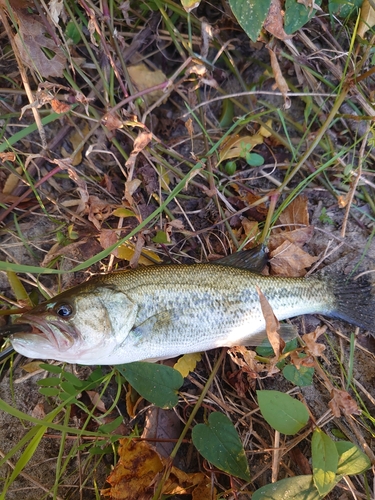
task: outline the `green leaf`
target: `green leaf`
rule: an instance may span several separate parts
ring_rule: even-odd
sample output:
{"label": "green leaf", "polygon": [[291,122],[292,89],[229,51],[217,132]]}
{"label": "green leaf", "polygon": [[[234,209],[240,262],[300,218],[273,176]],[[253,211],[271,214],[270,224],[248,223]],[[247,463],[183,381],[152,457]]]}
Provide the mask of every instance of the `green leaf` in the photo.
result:
{"label": "green leaf", "polygon": [[356,12],[358,8],[360,8],[364,0],[350,0],[352,1],[344,0],[329,0],[328,4],[329,8],[330,16],[334,15],[342,18],[346,18]]}
{"label": "green leaf", "polygon": [[326,434],[321,429],[316,429],[313,434],[312,441],[312,454],[313,476],[315,485],[322,496],[326,495],[334,486],[336,483],[336,478],[339,456],[336,446],[336,443]]}
{"label": "green leaf", "polygon": [[47,371],[51,373],[59,374],[63,372],[64,371],[62,367],[56,365],[52,365],[45,363],[40,363],[40,368]]}
{"label": "green leaf", "polygon": [[61,390],[57,388],[53,387],[42,387],[39,389],[39,393],[46,396],[50,397],[54,397],[60,394]]}
{"label": "green leaf", "polygon": [[153,242],[163,244],[169,244],[171,243],[167,235],[164,231],[158,230],[156,234],[152,239]]}
{"label": "green leaf", "polygon": [[248,164],[249,165],[254,167],[261,166],[264,164],[264,158],[260,155],[256,153],[247,153],[246,156],[246,161]]}
{"label": "green leaf", "polygon": [[[79,30],[77,28],[73,21],[69,21],[67,24],[65,32],[66,37],[72,40],[74,44],[75,45],[76,45],[80,42],[81,38],[81,34]],[[80,27],[81,29],[81,25],[79,25]]]}
{"label": "green leaf", "polygon": [[255,491],[252,496],[252,500],[291,500],[289,499],[298,500],[320,500],[321,497],[314,484],[312,475],[302,475],[299,476],[287,478],[265,486]]}
{"label": "green leaf", "polygon": [[257,42],[256,41],[267,15],[272,0],[229,0],[229,4],[234,15],[243,29],[253,42]]}
{"label": "green leaf", "polygon": [[50,377],[37,381],[37,384],[40,386],[50,386],[54,387],[55,386],[59,386],[61,382],[61,378],[57,377]]}
{"label": "green leaf", "polygon": [[112,421],[106,424],[100,425],[98,431],[103,433],[106,434],[112,433],[115,430],[122,424],[124,419],[123,418],[122,416],[119,416]]}
{"label": "green leaf", "polygon": [[305,405],[299,401],[286,394],[277,391],[267,390],[262,391],[257,391],[258,403],[262,414],[265,420],[276,430],[284,434],[293,435],[306,425],[309,419],[309,414]]}
{"label": "green leaf", "polygon": [[233,424],[224,414],[217,412],[212,412],[208,419],[208,424],[199,424],[194,427],[192,431],[192,439],[194,445],[202,456],[215,466],[224,471],[230,474],[250,482],[250,477],[247,460],[245,454],[241,441]]}
{"label": "green leaf", "polygon": [[179,372],[167,366],[157,364],[153,364],[145,362],[136,362],[117,366],[118,370],[139,394],[149,401],[162,408],[171,408],[178,403],[178,397],[177,392],[183,383],[183,378]]}
{"label": "green leaf", "polygon": [[313,376],[314,372],[314,368],[302,366],[298,369],[293,365],[288,365],[283,368],[283,374],[285,378],[294,384],[300,387],[304,387],[307,386],[312,385]]}
{"label": "green leaf", "polygon": [[371,462],[365,453],[360,450],[359,447],[352,443],[347,441],[339,441],[335,442],[336,448],[339,455],[338,465],[337,470],[337,474],[348,475],[360,474],[362,473],[371,467]]}
{"label": "green leaf", "polygon": [[120,207],[120,208],[115,209],[112,214],[113,215],[117,217],[127,218],[128,217],[136,217],[136,216],[133,211],[124,207]]}
{"label": "green leaf", "polygon": [[[285,6],[284,29],[287,34],[292,34],[306,24],[316,13],[316,9],[311,9],[306,7],[301,3],[296,0],[286,0]],[[316,5],[320,6],[322,0],[314,0]]]}

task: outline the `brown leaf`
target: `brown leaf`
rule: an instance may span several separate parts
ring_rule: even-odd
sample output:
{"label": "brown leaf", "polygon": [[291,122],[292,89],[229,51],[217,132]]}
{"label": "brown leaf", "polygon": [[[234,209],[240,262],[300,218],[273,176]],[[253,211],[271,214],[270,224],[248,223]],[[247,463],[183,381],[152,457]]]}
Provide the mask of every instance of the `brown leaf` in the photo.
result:
{"label": "brown leaf", "polygon": [[268,247],[271,252],[276,249],[280,246],[286,241],[290,242],[297,246],[301,248],[312,238],[314,231],[314,226],[308,226],[306,227],[302,227],[291,231],[287,231],[277,232],[273,231],[271,235],[268,243]]}
{"label": "brown leaf", "polygon": [[101,229],[101,225],[107,218],[111,216],[112,212],[112,205],[105,201],[100,199],[96,196],[89,196],[88,205],[88,218],[99,231]]}
{"label": "brown leaf", "polygon": [[324,350],[326,349],[325,345],[316,342],[319,337],[326,332],[327,326],[323,326],[321,327],[317,327],[314,332],[303,335],[302,338],[305,343],[308,350],[310,354],[316,357],[323,357],[329,365],[329,362],[323,355]]}
{"label": "brown leaf", "polygon": [[280,215],[279,220],[282,224],[286,225],[289,230],[299,229],[301,225],[309,226],[308,202],[306,196],[300,195],[292,201]]}
{"label": "brown leaf", "polygon": [[335,417],[340,417],[340,411],[345,415],[360,415],[362,413],[354,399],[352,398],[348,392],[334,388],[331,392],[332,399],[328,404],[332,412]]}
{"label": "brown leaf", "polygon": [[103,495],[114,500],[136,500],[140,498],[152,498],[152,486],[155,482],[158,475],[163,469],[163,464],[158,454],[152,449],[148,443],[129,439],[121,439],[119,449],[118,447],[119,460],[114,469],[108,477],[107,481],[112,487],[101,492]]}
{"label": "brown leaf", "polygon": [[65,103],[60,101],[57,99],[52,99],[50,102],[50,104],[54,112],[61,114],[68,112],[71,108],[71,106]]}
{"label": "brown leaf", "polygon": [[270,263],[272,271],[274,275],[282,275],[290,277],[300,277],[306,275],[306,268],[308,268],[319,258],[310,255],[294,244],[287,241],[285,241],[282,245],[270,253]]}
{"label": "brown leaf", "polygon": [[145,415],[145,423],[143,432],[141,437],[147,440],[159,440],[161,441],[154,444],[157,452],[164,457],[169,457],[169,456],[173,449],[175,444],[179,437],[181,432],[181,422],[174,410],[166,410],[152,405],[147,411]]}
{"label": "brown leaf", "polygon": [[278,360],[281,353],[285,346],[285,343],[279,334],[278,330],[280,326],[279,322],[274,313],[271,306],[266,298],[258,286],[255,286],[258,294],[263,315],[266,323],[266,331],[268,339],[274,351],[275,355],[275,359]]}
{"label": "brown leaf", "polygon": [[283,12],[281,8],[281,4],[280,0],[272,0],[266,19],[264,22],[263,26],[266,30],[277,38],[283,40],[291,39],[293,35],[287,35],[284,29],[283,17]]}
{"label": "brown leaf", "polygon": [[0,153],[0,159],[2,162],[7,161],[15,162],[16,157],[14,152],[6,152],[4,153]]}
{"label": "brown leaf", "polygon": [[123,128],[124,125],[122,120],[121,120],[112,112],[108,112],[103,116],[102,121],[105,126],[111,131]]}
{"label": "brown leaf", "polygon": [[276,83],[277,89],[278,87],[282,94],[284,101],[284,108],[285,110],[289,109],[291,105],[291,101],[288,95],[289,90],[288,85],[282,73],[276,54],[271,48],[267,47],[269,52],[273,73]]}
{"label": "brown leaf", "polygon": [[[65,56],[61,48],[57,46],[52,38],[47,34],[44,26],[37,18],[37,16],[28,14],[26,10],[17,10],[17,17],[19,30],[13,39],[16,45],[23,63],[33,70],[37,70],[43,78],[54,77],[62,77],[65,66],[66,60]],[[52,58],[47,57],[43,51],[43,47],[49,49],[50,53],[54,54]]]}

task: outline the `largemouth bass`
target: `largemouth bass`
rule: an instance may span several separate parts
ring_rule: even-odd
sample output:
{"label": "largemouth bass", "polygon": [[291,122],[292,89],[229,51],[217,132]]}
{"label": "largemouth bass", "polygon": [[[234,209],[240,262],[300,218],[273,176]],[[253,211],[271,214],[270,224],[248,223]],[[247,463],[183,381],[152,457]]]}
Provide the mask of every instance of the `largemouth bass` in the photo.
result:
{"label": "largemouth bass", "polygon": [[256,287],[258,286],[268,300],[276,316],[280,320],[304,314],[320,313],[326,316],[343,319],[367,330],[374,331],[375,303],[372,285],[366,281],[349,281],[336,277],[288,278],[258,275],[249,269],[244,251],[243,263],[246,268],[241,268],[241,254],[236,254],[235,267],[230,267],[229,262],[186,265],[160,265],[98,276],[62,293],[22,315],[18,322],[23,331],[10,332],[10,341],[16,351],[30,358],[53,359],[71,363],[113,365],[143,360],[154,361],[187,353],[203,351],[223,346],[248,345],[259,345],[266,336],[264,320]]}

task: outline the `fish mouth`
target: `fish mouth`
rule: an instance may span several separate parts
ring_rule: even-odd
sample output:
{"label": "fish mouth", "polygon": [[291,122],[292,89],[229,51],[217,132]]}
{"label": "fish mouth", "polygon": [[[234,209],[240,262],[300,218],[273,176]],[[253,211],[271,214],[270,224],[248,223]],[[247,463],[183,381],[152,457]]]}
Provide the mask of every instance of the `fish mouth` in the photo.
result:
{"label": "fish mouth", "polygon": [[[52,348],[60,352],[69,350],[73,345],[78,336],[74,327],[56,318],[40,318],[26,313],[20,318],[19,323],[15,322],[13,327],[16,331],[9,336],[12,344],[16,347],[16,344],[26,345],[33,349],[50,349]],[[20,327],[19,331],[16,330],[18,325]],[[27,324],[29,328],[25,328]]]}

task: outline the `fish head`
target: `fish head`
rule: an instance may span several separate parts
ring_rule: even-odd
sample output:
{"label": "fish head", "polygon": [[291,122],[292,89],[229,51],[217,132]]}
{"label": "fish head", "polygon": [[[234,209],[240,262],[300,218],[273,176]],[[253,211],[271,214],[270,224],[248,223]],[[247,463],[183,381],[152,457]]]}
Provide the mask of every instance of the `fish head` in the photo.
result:
{"label": "fish head", "polygon": [[33,326],[32,332],[22,332],[14,333],[9,337],[13,347],[16,351],[30,358],[51,359],[72,363],[85,364],[109,364],[107,360],[118,345],[120,338],[125,338],[134,324],[136,308],[123,293],[111,287],[104,287],[96,286],[95,288],[71,289],[37,306],[30,311],[22,315],[15,323],[26,324]]}

